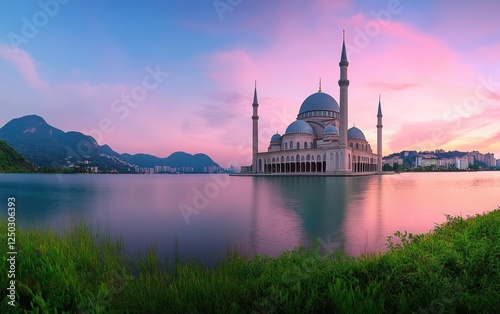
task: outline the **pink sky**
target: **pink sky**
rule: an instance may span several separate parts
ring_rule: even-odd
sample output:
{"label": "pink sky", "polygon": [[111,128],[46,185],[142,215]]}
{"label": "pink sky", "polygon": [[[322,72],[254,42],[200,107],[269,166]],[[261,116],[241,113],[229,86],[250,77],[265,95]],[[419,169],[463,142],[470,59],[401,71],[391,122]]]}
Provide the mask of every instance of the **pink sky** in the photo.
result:
{"label": "pink sky", "polygon": [[[185,53],[164,42],[160,48],[154,40],[128,49],[162,50],[141,60],[117,42],[107,44],[100,40],[88,43],[106,51],[101,67],[91,73],[83,55],[69,55],[67,60],[51,59],[42,40],[54,42],[61,31],[55,27],[59,20],[42,29],[33,42],[15,49],[6,42],[0,45],[0,100],[2,104],[0,125],[22,115],[37,114],[45,118],[48,123],[65,131],[74,130],[92,134],[101,144],[107,144],[120,153],[148,153],[164,157],[175,151],[206,153],[223,166],[248,164],[250,156],[251,116],[254,79],[258,86],[260,125],[259,150],[266,151],[272,133],[283,133],[289,123],[294,121],[303,100],[318,89],[318,79],[322,78],[323,90],[338,100],[339,60],[343,29],[345,29],[349,69],[349,124],[361,128],[373,147],[376,143],[376,116],[379,93],[382,98],[384,132],[383,155],[404,150],[478,150],[484,153],[492,152],[500,159],[500,40],[496,15],[500,8],[499,2],[482,0],[480,5],[458,0],[449,5],[386,1],[369,5],[351,1],[313,1],[306,5],[296,1],[275,3],[260,7],[245,0],[220,20],[213,7],[199,8],[200,20],[195,20],[188,15],[179,17],[173,32],[187,32],[198,39],[183,38],[186,42]],[[144,85],[150,67],[168,73],[132,107],[122,103],[114,108],[112,103]],[[109,130],[100,126],[103,120],[111,122]],[[211,39],[222,42],[217,45],[210,44]],[[374,16],[380,16],[391,21],[377,20]],[[75,14],[68,5],[67,14]],[[154,33],[144,33],[154,39]]]}

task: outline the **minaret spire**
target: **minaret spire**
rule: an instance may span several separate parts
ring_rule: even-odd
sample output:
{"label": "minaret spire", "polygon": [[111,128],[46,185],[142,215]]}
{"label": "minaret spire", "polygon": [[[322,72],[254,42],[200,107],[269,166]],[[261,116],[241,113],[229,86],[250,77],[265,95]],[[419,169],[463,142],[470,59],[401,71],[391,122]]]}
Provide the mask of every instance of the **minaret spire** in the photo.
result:
{"label": "minaret spire", "polygon": [[377,159],[378,157],[377,164],[377,172],[380,173],[382,172],[382,127],[383,129],[382,120],[382,116],[383,118],[381,107],[381,97],[379,93],[379,100],[377,118]]}
{"label": "minaret spire", "polygon": [[322,92],[322,85],[321,76],[319,79],[319,88],[318,92]]}
{"label": "minaret spire", "polygon": [[380,117],[378,116],[382,117],[381,102],[381,97],[379,93],[379,97],[378,112],[377,117]]}
{"label": "minaret spire", "polygon": [[257,96],[256,81],[255,79],[254,95],[253,105],[254,104],[258,104]]}
{"label": "minaret spire", "polygon": [[[347,67],[348,66],[347,53],[346,54],[345,41],[345,30],[343,30],[343,41],[342,48],[341,59],[341,63],[345,63]],[[342,64],[339,65],[342,66]]]}

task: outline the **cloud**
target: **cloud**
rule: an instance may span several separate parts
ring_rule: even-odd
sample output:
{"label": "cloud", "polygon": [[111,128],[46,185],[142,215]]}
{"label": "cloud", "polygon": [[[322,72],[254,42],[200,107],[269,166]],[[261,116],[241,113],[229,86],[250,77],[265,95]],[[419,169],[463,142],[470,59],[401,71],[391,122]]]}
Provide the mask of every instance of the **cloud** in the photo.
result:
{"label": "cloud", "polygon": [[251,102],[250,97],[234,92],[218,92],[216,93],[210,93],[206,95],[206,100],[207,104],[192,110],[185,118],[181,126],[182,132],[186,135],[194,139],[209,139],[213,142],[215,140],[221,143],[228,144],[236,144],[233,140],[242,136],[246,129],[241,125],[246,122]]}
{"label": "cloud", "polygon": [[[454,112],[454,115],[445,114],[442,120],[434,120],[423,122],[402,124],[397,132],[391,135],[388,141],[389,148],[393,151],[399,151],[408,149],[425,150],[433,150],[441,147],[445,147],[452,142],[457,142],[472,143],[464,146],[475,150],[482,149],[487,149],[494,144],[498,138],[499,130],[497,121],[500,121],[500,101],[496,104],[492,104],[488,106],[483,110],[474,114],[468,114],[462,115],[458,112]],[[450,120],[446,117],[454,117]],[[465,149],[461,147],[456,149]]]}
{"label": "cloud", "polygon": [[478,48],[478,52],[480,55],[482,59],[484,59],[489,62],[494,63],[499,63],[500,61],[500,44],[493,44],[495,45],[483,46]]}
{"label": "cloud", "polygon": [[377,83],[378,82],[372,82],[374,83],[370,83],[367,85],[373,88],[382,91],[400,91],[409,89],[420,86],[420,84],[412,83],[403,84],[389,83],[385,83],[381,82]]}
{"label": "cloud", "polygon": [[17,70],[20,75],[26,82],[31,88],[39,92],[46,92],[49,88],[48,84],[39,76],[36,67],[34,59],[25,51],[21,49],[5,45],[0,45],[0,56],[6,60]]}

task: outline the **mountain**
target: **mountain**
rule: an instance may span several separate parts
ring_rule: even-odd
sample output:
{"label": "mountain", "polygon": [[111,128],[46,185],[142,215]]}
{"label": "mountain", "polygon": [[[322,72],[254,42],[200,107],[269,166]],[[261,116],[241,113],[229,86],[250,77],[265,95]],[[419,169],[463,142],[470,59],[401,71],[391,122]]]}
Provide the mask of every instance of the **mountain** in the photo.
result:
{"label": "mountain", "polygon": [[137,154],[133,155],[129,154],[122,154],[121,157],[126,161],[132,164],[138,165],[140,167],[147,167],[151,168],[157,166],[168,166],[172,168],[191,167],[193,168],[193,172],[204,172],[204,167],[220,167],[217,163],[213,161],[210,157],[206,155],[201,153],[193,155],[183,152],[176,152],[165,158],[160,158],[152,155],[144,154]]}
{"label": "mountain", "polygon": [[83,172],[88,172],[92,166],[96,166],[100,172],[135,172],[135,166],[152,168],[156,166],[168,166],[172,168],[192,167],[192,172],[205,172],[204,168],[220,166],[205,154],[197,154],[193,155],[182,152],[176,152],[165,158],[161,158],[146,154],[120,154],[116,152],[108,145],[100,145],[90,136],[75,131],[65,132],[49,125],[44,119],[36,115],[30,115],[11,120],[0,129],[0,140],[4,140],[18,153],[38,167],[77,168]]}
{"label": "mountain", "polygon": [[6,172],[11,173],[18,173],[35,172],[35,167],[28,160],[19,154],[10,146],[4,141],[0,140],[0,172],[2,173]]}
{"label": "mountain", "polygon": [[56,128],[51,126],[42,118],[36,115],[30,115],[12,120],[0,129],[0,139],[3,139],[19,153],[38,167],[80,167],[80,164],[85,164],[85,167],[94,166],[105,172],[109,171],[128,172],[132,166],[127,163],[115,152],[108,145],[99,146],[95,139],[90,136],[77,132],[64,132]]}

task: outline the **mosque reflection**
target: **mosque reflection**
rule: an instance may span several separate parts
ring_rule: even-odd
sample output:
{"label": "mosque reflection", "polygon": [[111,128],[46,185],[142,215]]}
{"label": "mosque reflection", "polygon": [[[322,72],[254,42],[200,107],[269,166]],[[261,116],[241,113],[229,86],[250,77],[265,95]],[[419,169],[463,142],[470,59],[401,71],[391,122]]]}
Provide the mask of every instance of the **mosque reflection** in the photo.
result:
{"label": "mosque reflection", "polygon": [[[292,248],[298,244],[312,249],[313,241],[318,241],[320,252],[327,253],[341,246],[347,254],[355,255],[366,252],[367,247],[372,247],[374,233],[378,233],[381,224],[380,181],[380,176],[352,177],[287,177],[278,176],[274,177],[253,177],[252,196],[253,200],[251,211],[249,243],[250,253],[263,252],[273,253],[271,248],[279,244],[283,248]],[[288,217],[294,217],[295,224],[285,223],[282,214]],[[274,211],[274,222],[267,221],[269,211]],[[276,240],[282,234],[288,234],[293,238]],[[274,239],[274,243],[258,240],[263,238]],[[296,230],[287,230],[287,226]]]}

